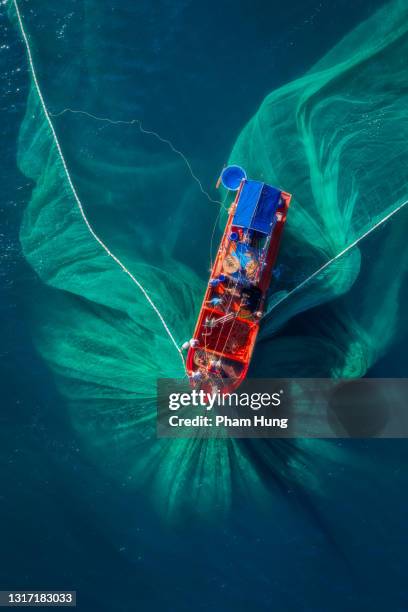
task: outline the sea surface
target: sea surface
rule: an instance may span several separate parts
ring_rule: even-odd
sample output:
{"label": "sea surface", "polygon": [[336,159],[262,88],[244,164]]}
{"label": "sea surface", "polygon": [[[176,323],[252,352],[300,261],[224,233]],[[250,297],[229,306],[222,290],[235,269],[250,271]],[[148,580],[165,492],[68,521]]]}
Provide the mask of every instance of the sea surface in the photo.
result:
{"label": "sea surface", "polygon": [[[0,589],[77,590],[78,609],[90,611],[345,611],[403,612],[408,609],[406,578],[407,445],[405,440],[345,440],[292,443],[257,441],[230,445],[159,444],[144,416],[154,416],[153,385],[157,375],[180,375],[179,357],[137,289],[92,240],[79,214],[35,90],[13,2],[1,3],[1,260],[1,374]],[[408,77],[404,61],[404,3],[360,0],[216,1],[133,1],[18,1],[43,95],[81,201],[94,229],[149,290],[181,342],[188,338],[208,274],[211,236],[220,206],[214,186],[222,166],[232,158],[294,193],[293,214],[279,264],[283,275],[272,289],[281,296],[406,199],[406,103]],[[407,376],[407,212],[404,208],[360,244],[336,270],[286,306],[271,312],[253,362],[253,376]],[[298,130],[303,116],[321,150],[328,151],[337,137],[339,144],[325,184],[335,178],[340,201],[320,187],[319,163],[308,153],[301,160]],[[310,71],[327,69],[335,75],[330,82],[301,81]],[[364,106],[357,120],[337,104],[350,91],[348,103]],[[351,141],[346,128],[358,126],[358,137]],[[398,85],[393,95],[387,79],[388,71]],[[360,56],[358,67],[347,63]]]}

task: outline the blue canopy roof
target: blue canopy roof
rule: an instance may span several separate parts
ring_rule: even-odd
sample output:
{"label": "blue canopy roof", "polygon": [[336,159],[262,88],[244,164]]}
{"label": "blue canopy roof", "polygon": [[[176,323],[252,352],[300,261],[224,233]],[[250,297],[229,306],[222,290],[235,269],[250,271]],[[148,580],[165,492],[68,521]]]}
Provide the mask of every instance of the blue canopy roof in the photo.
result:
{"label": "blue canopy roof", "polygon": [[252,229],[265,234],[269,234],[273,225],[274,216],[277,208],[280,202],[281,191],[276,188],[261,182],[252,180],[246,180],[241,191],[233,221],[233,225],[249,229]]}

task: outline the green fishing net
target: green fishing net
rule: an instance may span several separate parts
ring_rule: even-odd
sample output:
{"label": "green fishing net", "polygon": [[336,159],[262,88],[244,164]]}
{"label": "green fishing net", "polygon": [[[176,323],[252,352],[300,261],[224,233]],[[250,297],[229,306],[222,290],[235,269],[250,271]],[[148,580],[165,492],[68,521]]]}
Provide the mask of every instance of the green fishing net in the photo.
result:
{"label": "green fishing net", "polygon": [[[294,193],[278,264],[285,269],[281,279],[275,278],[268,311],[254,358],[253,371],[257,376],[362,376],[391,343],[398,329],[398,297],[407,263],[404,211],[391,218],[386,226],[368,239],[372,251],[363,257],[362,242],[297,291],[289,292],[407,199],[408,126],[404,119],[408,96],[405,59],[408,52],[408,6],[396,0],[348,35],[307,74],[270,94],[239,136],[229,159],[245,167],[250,177],[261,179]],[[30,305],[33,333],[38,350],[52,370],[73,422],[94,460],[130,487],[146,487],[166,512],[191,504],[205,514],[209,508],[228,506],[234,487],[258,497],[266,492],[262,476],[244,443],[235,441],[155,440],[155,379],[183,376],[182,364],[159,319],[137,287],[90,235],[75,201],[36,91],[32,84],[18,145],[18,167],[35,185],[20,228],[23,254],[38,276],[35,303]],[[210,203],[198,189],[184,160],[158,139],[142,133],[137,126],[95,121],[87,115],[67,113],[52,118],[74,183],[93,229],[147,290],[180,344],[191,336],[206,281],[201,271],[208,266],[208,249],[196,249],[197,234],[205,232],[199,220],[207,216]],[[44,85],[44,95],[57,111],[66,107],[66,97],[77,98],[77,108],[92,112],[100,97],[103,53],[90,39],[98,33],[87,31],[85,10],[82,45]],[[289,458],[275,446],[259,443],[256,452],[290,479],[295,474],[306,480],[302,459],[294,447]],[[46,38],[31,30],[27,27],[40,83],[49,57]],[[286,333],[286,324],[302,312],[304,317],[293,333]],[[324,303],[324,316],[306,318],[306,313]],[[316,440],[306,448],[322,454],[327,445]],[[104,86],[110,107],[115,108],[116,92]]]}
{"label": "green fishing net", "polygon": [[[289,269],[286,286],[278,287],[269,303],[269,314],[263,324],[263,338],[267,339],[296,314],[323,303],[330,302],[322,320],[314,320],[314,326],[300,338],[281,338],[274,343],[266,342],[261,350],[265,369],[295,375],[362,376],[385,351],[394,337],[398,315],[398,295],[407,267],[407,252],[403,238],[406,215],[404,211],[390,220],[387,225],[336,260],[308,283],[303,282],[324,264],[347,248],[408,199],[408,151],[407,147],[408,125],[404,118],[408,92],[405,59],[408,49],[408,7],[405,2],[397,1],[389,4],[349,34],[303,77],[271,93],[241,133],[231,155],[231,161],[245,167],[250,174],[294,193],[280,259]],[[360,250],[367,247],[367,256],[362,264]],[[302,285],[299,291],[291,292],[298,284]]]}

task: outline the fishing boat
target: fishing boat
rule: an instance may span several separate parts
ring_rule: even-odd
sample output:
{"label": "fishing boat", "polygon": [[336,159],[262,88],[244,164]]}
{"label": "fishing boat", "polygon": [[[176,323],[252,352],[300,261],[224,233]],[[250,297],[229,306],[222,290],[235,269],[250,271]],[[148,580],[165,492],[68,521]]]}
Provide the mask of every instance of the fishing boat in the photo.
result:
{"label": "fishing boat", "polygon": [[192,339],[183,347],[188,349],[186,361],[186,370],[193,388],[229,393],[236,389],[246,377],[266,303],[267,295],[291,198],[290,194],[260,181],[248,179],[244,170],[236,165],[225,167],[216,186],[222,184],[228,191],[236,191],[236,196],[228,211],[228,219],[212,269]]}

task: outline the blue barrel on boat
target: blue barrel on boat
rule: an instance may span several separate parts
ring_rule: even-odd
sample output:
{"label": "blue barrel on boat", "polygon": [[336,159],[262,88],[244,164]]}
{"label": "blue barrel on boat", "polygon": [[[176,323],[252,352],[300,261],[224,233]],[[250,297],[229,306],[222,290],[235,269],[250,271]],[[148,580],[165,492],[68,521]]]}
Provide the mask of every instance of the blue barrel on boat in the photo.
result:
{"label": "blue barrel on boat", "polygon": [[221,180],[222,184],[225,188],[229,190],[234,191],[238,190],[242,180],[247,178],[245,170],[241,167],[237,165],[230,165],[223,169],[221,176]]}

